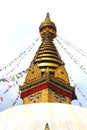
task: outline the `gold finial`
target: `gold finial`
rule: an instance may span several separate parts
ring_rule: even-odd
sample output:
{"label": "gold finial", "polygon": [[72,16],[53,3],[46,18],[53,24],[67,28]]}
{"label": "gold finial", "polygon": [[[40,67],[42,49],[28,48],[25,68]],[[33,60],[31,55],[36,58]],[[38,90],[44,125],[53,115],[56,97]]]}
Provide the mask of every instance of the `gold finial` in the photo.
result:
{"label": "gold finial", "polygon": [[50,21],[50,15],[48,11],[45,19],[46,21]]}
{"label": "gold finial", "polygon": [[48,123],[46,123],[45,130],[50,130]]}
{"label": "gold finial", "polygon": [[48,13],[47,11],[47,16],[50,17],[49,11]]}
{"label": "gold finial", "polygon": [[40,35],[43,36],[43,33],[44,35],[46,31],[47,33],[48,29],[50,33],[51,31],[51,34],[54,34],[52,35],[54,39],[56,36],[56,28],[55,23],[50,20],[50,16],[49,12],[47,12],[45,20],[42,22],[39,28]]}

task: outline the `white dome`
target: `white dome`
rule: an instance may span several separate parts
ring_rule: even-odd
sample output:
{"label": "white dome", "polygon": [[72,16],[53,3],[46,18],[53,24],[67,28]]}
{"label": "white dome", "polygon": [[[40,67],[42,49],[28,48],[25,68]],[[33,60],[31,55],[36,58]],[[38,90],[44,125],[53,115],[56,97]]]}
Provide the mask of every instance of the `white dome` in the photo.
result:
{"label": "white dome", "polygon": [[87,130],[87,109],[76,106],[64,104],[54,103],[35,103],[37,104],[32,104],[24,105],[13,107],[0,113],[0,130],[44,130],[45,128],[46,123],[50,124],[49,125],[50,130]]}

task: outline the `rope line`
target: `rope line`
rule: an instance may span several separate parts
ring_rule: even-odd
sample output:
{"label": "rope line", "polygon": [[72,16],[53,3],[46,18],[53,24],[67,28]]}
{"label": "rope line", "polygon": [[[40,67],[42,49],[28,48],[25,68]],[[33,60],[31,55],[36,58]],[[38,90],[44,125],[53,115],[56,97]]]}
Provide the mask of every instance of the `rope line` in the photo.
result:
{"label": "rope line", "polygon": [[[10,70],[6,75],[8,75],[10,72],[13,72],[15,70],[15,67],[18,67],[19,65],[24,58],[25,55],[27,55],[31,50],[35,44],[39,40],[39,37],[35,40],[35,42],[30,45],[27,49],[22,52],[22,53],[19,54],[19,56],[14,59],[14,60],[12,60],[9,64],[3,67],[2,69],[0,69],[0,71],[2,71],[8,68],[10,66],[16,61],[19,60],[18,63],[15,65],[15,67]],[[20,60],[19,60],[20,59]]]}
{"label": "rope line", "polygon": [[17,102],[20,97],[20,92],[18,92],[18,95],[15,100],[12,104],[12,106],[15,106]]}
{"label": "rope line", "polygon": [[[79,92],[82,97],[83,95],[83,97],[86,101],[87,99],[84,94],[82,94],[81,90],[79,88],[72,78],[70,75],[69,77],[71,81],[74,85],[75,89],[76,87]],[[82,103],[81,103],[78,98],[77,96],[77,100],[80,106],[83,107]]]}
{"label": "rope line", "polygon": [[85,67],[82,66],[84,65],[81,65],[75,57],[66,49],[58,39],[56,39],[59,44],[61,47],[62,49],[63,47],[63,49],[73,61],[76,65],[78,65],[79,68],[86,74],[87,74],[87,71]]}
{"label": "rope line", "polygon": [[77,89],[82,97],[87,101],[87,98],[82,92],[77,85],[73,80],[72,77],[69,76],[69,77],[71,81]]}
{"label": "rope line", "polygon": [[77,99],[80,106],[83,107],[82,103],[78,100],[80,99]]}
{"label": "rope line", "polygon": [[57,37],[61,39],[59,40],[61,40],[70,47],[72,48],[83,56],[87,58],[87,53],[85,52],[81,49],[80,49],[76,46],[69,42],[65,39],[60,36]]}

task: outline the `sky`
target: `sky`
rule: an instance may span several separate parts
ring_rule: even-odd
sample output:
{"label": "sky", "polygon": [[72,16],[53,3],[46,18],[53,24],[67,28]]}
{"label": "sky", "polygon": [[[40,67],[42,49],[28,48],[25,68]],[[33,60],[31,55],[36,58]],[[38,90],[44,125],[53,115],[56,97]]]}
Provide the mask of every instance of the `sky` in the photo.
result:
{"label": "sky", "polygon": [[[12,65],[11,65],[4,70],[2,70],[5,66],[6,66],[23,52],[30,46],[31,46],[40,35],[39,32],[39,27],[41,22],[45,19],[47,11],[48,13],[49,11],[51,20],[54,22],[57,28],[57,35],[60,36],[79,48],[83,50],[85,52],[87,52],[87,37],[86,39],[87,31],[87,14],[86,0],[31,0],[33,1],[25,0],[2,0],[4,1],[0,1],[0,62],[0,69],[1,67],[0,77],[5,77],[8,72],[9,72]],[[55,41],[59,52],[62,58],[65,63],[65,66],[69,74],[73,79],[76,84],[77,84],[76,93],[80,102],[83,107],[87,107],[87,87],[86,82],[87,78],[87,74],[82,71],[70,58],[64,51],[57,42],[58,41]],[[3,101],[0,102],[0,111],[4,110],[12,106],[13,101],[14,102],[17,97],[18,93],[18,86],[16,87],[14,82],[11,82],[10,84],[13,84],[13,86],[7,93],[3,94],[9,84],[9,83],[8,83],[0,82],[0,96],[3,97]],[[20,65],[19,66],[15,66],[15,70],[7,76],[10,76],[22,71],[29,67],[29,65],[33,58],[35,53],[41,42],[39,40],[33,47],[29,53],[24,56],[22,61]],[[72,55],[78,59],[79,63],[83,65],[86,69],[87,71],[87,57],[84,57],[77,53],[73,50],[65,45],[63,41],[63,45],[69,50]],[[16,105],[21,105],[23,101],[19,98],[17,102],[16,101]],[[79,105],[78,101],[76,100],[71,102],[74,104]],[[20,84],[22,83],[24,79],[21,79]],[[15,62],[17,62],[16,59]]]}

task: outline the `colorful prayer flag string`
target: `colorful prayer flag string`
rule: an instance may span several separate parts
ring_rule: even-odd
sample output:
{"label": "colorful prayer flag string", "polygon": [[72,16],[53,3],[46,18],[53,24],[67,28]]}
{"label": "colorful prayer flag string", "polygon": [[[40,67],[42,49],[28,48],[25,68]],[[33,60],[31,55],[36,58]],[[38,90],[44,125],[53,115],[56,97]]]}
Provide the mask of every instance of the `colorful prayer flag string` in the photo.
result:
{"label": "colorful prayer flag string", "polygon": [[87,100],[87,98],[82,92],[77,85],[70,76],[69,77],[71,81],[77,89],[82,97],[86,100]]}
{"label": "colorful prayer flag string", "polygon": [[18,95],[12,105],[12,106],[16,105],[17,102],[20,96],[20,91],[18,91]]}
{"label": "colorful prayer flag string", "polygon": [[0,102],[3,101],[3,97],[1,95],[0,98]]}
{"label": "colorful prayer flag string", "polygon": [[5,94],[14,86],[18,85],[19,79],[25,75],[27,70],[29,69],[24,70],[26,71],[23,70],[23,71],[11,76],[8,78],[7,79],[5,78],[6,79],[1,81],[6,82],[7,80],[10,84],[10,82],[16,82],[7,86],[9,87],[2,93]]}
{"label": "colorful prayer flag string", "polygon": [[15,83],[11,85],[8,85],[8,89],[7,89],[2,93],[5,94],[12,88],[12,87],[16,85]]}
{"label": "colorful prayer flag string", "polygon": [[78,100],[80,99],[77,99],[80,106],[83,107],[82,103]]}
{"label": "colorful prayer flag string", "polygon": [[[31,50],[35,44],[39,40],[39,38],[36,39],[35,42],[31,44],[31,46],[29,46],[27,49],[23,51],[22,53],[19,54],[19,56],[9,63],[9,64],[3,67],[2,69],[0,69],[1,72],[2,70],[6,70],[8,67],[11,66],[14,62],[18,60],[20,61],[16,64],[16,66],[12,68],[6,75],[8,75],[10,72],[13,72],[16,69],[16,67],[18,67],[21,62],[26,54],[27,55]],[[19,59],[20,59],[20,60]]]}
{"label": "colorful prayer flag string", "polygon": [[70,47],[74,49],[76,51],[83,56],[87,58],[87,53],[85,52],[81,49],[80,49],[71,43],[66,40],[60,36],[58,34],[58,38],[60,38],[60,40],[61,40]]}
{"label": "colorful prayer flag string", "polygon": [[0,79],[0,82],[3,82],[1,81],[5,82],[9,82],[9,80],[5,78],[4,78]]}
{"label": "colorful prayer flag string", "polygon": [[26,74],[27,74],[28,69],[24,70],[23,71],[9,77],[7,77],[0,79],[0,82],[5,82],[10,83],[11,81],[15,81],[16,83],[17,84],[18,84],[18,80]]}
{"label": "colorful prayer flag string", "polygon": [[69,52],[68,51],[62,44],[58,39],[56,39],[59,44],[61,47],[62,49],[63,47],[63,50],[67,53],[65,54],[69,54],[68,55],[73,61],[76,65],[78,65],[79,68],[86,74],[87,74],[87,71],[84,66],[80,64],[76,58]]}

